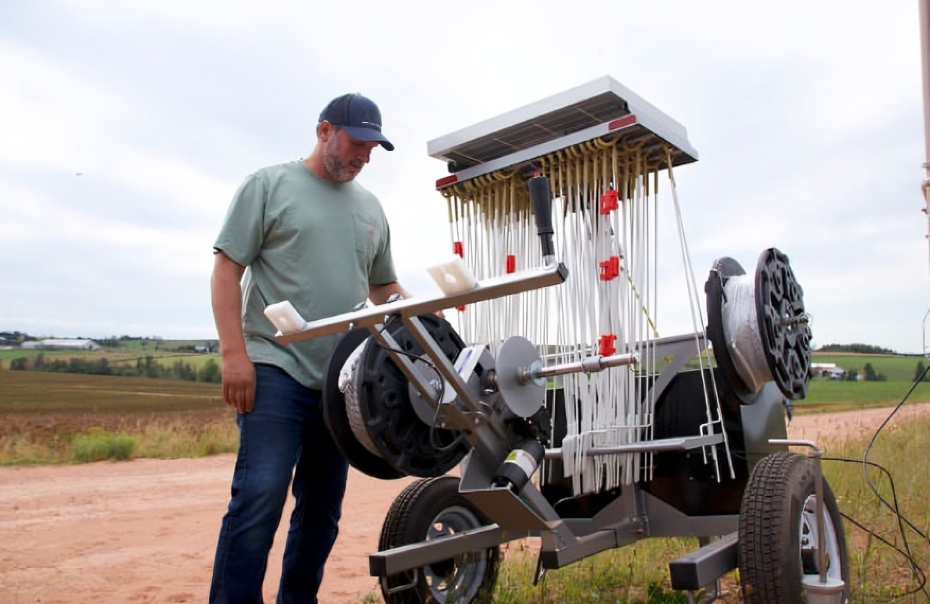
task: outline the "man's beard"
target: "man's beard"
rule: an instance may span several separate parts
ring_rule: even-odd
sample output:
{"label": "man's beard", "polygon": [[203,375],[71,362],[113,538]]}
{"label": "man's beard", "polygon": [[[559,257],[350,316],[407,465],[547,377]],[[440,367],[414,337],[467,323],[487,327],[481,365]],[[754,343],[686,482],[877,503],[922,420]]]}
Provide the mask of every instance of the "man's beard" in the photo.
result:
{"label": "man's beard", "polygon": [[335,150],[330,148],[330,144],[335,149],[336,145],[335,137],[324,146],[322,159],[324,167],[331,178],[337,182],[348,182],[354,179],[360,171],[360,168],[356,168],[349,162],[340,161]]}

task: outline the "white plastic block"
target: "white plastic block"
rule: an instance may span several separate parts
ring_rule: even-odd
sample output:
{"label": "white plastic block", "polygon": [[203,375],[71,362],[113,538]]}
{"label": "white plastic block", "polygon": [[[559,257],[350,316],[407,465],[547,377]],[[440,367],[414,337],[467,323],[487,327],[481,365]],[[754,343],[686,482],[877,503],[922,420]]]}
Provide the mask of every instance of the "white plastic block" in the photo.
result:
{"label": "white plastic block", "polygon": [[278,330],[284,335],[300,331],[307,323],[300,315],[289,301],[283,301],[267,306],[264,310],[265,315]]}
{"label": "white plastic block", "polygon": [[461,257],[455,255],[449,260],[432,267],[426,268],[429,274],[445,295],[449,295],[463,292],[477,287],[477,280],[471,270],[465,263]]}

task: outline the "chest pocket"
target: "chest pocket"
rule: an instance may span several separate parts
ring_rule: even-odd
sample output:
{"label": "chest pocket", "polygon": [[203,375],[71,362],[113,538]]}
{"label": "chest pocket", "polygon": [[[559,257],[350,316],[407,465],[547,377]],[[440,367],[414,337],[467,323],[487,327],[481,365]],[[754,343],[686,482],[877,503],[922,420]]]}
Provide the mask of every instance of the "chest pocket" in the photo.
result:
{"label": "chest pocket", "polygon": [[358,214],[354,214],[355,247],[357,256],[363,263],[366,268],[369,272],[380,247],[383,235],[380,228],[372,221]]}

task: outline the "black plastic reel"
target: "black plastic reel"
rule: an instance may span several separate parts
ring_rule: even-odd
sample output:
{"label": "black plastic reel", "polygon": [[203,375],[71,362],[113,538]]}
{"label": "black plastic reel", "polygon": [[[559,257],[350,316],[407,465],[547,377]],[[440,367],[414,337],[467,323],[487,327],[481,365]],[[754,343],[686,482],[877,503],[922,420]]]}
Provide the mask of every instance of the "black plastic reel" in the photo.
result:
{"label": "black plastic reel", "polygon": [[812,336],[803,300],[803,290],[794,275],[787,256],[775,248],[770,248],[761,254],[758,261],[755,285],[755,295],[758,324],[768,365],[778,387],[789,399],[801,399],[806,396],[810,375],[811,354],[810,343]]}
{"label": "black plastic reel", "polygon": [[346,333],[337,344],[325,368],[322,395],[324,420],[337,446],[352,466],[362,472],[375,478],[386,480],[401,478],[406,475],[392,466],[384,459],[370,452],[354,435],[347,413],[345,397],[338,387],[339,376],[344,364],[355,349],[371,336],[366,328],[360,328]]}
{"label": "black plastic reel", "polygon": [[[456,466],[470,450],[470,445],[462,432],[440,428],[424,422],[418,416],[410,400],[409,382],[404,374],[392,361],[387,351],[372,338],[367,342],[360,358],[357,370],[361,372],[357,394],[360,414],[366,426],[368,437],[389,465],[407,475],[425,478],[443,475]],[[418,318],[447,359],[453,363],[465,344],[447,321],[431,314],[418,316]],[[399,351],[413,359],[421,358],[428,360],[422,348],[400,320],[387,322],[384,328],[397,344]],[[438,371],[435,376],[426,376],[443,383]]]}
{"label": "black plastic reel", "polygon": [[[758,329],[767,365],[777,387],[789,399],[805,398],[809,381],[811,334],[803,302],[803,292],[790,267],[787,256],[775,248],[770,248],[760,253],[755,278],[755,298]],[[724,335],[723,320],[724,288],[729,278],[745,275],[745,271],[737,261],[727,256],[715,261],[705,285],[706,300],[708,313],[707,335],[712,344],[717,365],[721,368],[732,390],[745,403],[755,393],[738,372]]]}

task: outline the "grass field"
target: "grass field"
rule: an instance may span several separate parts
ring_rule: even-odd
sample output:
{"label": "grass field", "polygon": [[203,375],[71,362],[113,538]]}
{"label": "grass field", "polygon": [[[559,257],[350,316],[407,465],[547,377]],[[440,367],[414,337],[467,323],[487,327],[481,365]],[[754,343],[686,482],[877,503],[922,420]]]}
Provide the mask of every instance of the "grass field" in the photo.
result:
{"label": "grass field", "polygon": [[106,347],[96,351],[68,350],[34,350],[17,348],[0,350],[0,369],[7,369],[11,360],[19,358],[33,359],[41,353],[48,359],[60,359],[81,358],[91,360],[106,358],[111,364],[128,363],[135,363],[140,359],[151,357],[163,364],[169,364],[179,359],[192,365],[195,369],[199,369],[210,359],[220,362],[220,355],[215,352],[205,353],[192,352],[194,346],[205,346],[212,342],[196,340],[157,340],[134,339],[122,341],[118,347]]}
{"label": "grass field", "polygon": [[888,381],[912,381],[915,377],[915,373],[918,363],[922,363],[925,368],[930,362],[927,358],[916,356],[892,355],[869,355],[832,353],[826,354],[815,353],[812,357],[812,363],[834,363],[838,366],[850,371],[862,370],[866,363],[871,364],[877,373],[886,374]]}
{"label": "grass field", "polygon": [[[221,399],[219,384],[161,379],[0,370],[0,464],[67,462],[74,459],[68,449],[79,434],[121,432],[134,439],[133,456],[159,455],[168,450],[172,456],[196,455],[199,451],[236,450],[237,438],[228,410]],[[819,376],[811,381],[807,398],[794,404],[798,413],[895,405],[908,391],[921,358],[889,355],[815,355],[814,362],[833,362],[849,370],[860,369],[870,362],[877,373],[887,376],[885,381],[832,381]],[[115,351],[44,351],[49,356],[68,358],[76,355],[87,358],[105,357],[112,362],[135,361],[141,352],[166,360],[182,355],[186,362],[220,358],[215,354],[179,354],[176,349],[200,343],[194,342],[140,340]],[[930,401],[930,382],[921,382],[910,397],[912,401]],[[38,351],[2,350],[0,358],[8,360],[24,353],[35,355]],[[205,447],[195,433],[199,425],[210,434],[211,445]]]}
{"label": "grass field", "polygon": [[232,413],[222,400],[220,384],[158,379],[50,373],[29,371],[0,371],[0,465],[71,462],[80,459],[75,450],[75,442],[113,441],[113,434],[134,440],[128,457],[184,457],[236,450],[238,436]]}

